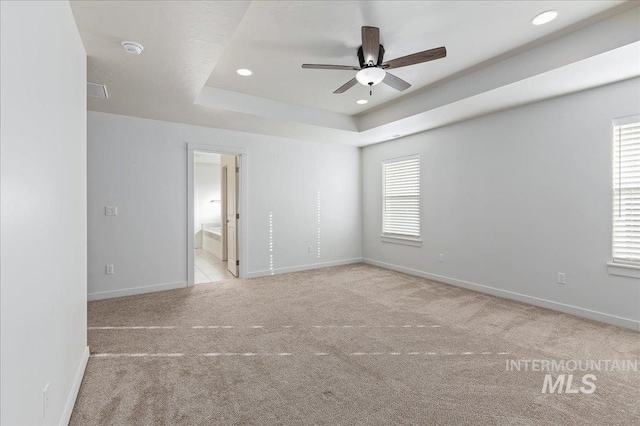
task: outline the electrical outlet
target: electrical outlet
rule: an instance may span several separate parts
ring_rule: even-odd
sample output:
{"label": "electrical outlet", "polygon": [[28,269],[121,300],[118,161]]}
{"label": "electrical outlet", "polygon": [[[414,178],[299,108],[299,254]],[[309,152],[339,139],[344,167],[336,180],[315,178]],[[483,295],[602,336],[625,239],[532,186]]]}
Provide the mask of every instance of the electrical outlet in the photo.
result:
{"label": "electrical outlet", "polygon": [[560,284],[566,284],[566,277],[565,273],[563,273],[559,272],[557,275],[557,283]]}
{"label": "electrical outlet", "polygon": [[112,264],[108,264],[110,265],[106,265],[106,274],[114,274],[114,265]]}
{"label": "electrical outlet", "polygon": [[439,261],[441,262],[445,262],[445,256],[444,254],[440,254],[439,257]]}
{"label": "electrical outlet", "polygon": [[43,399],[42,414],[43,418],[46,418],[46,415],[49,402],[49,383],[47,383],[44,388],[43,391]]}
{"label": "electrical outlet", "polygon": [[105,215],[108,216],[117,216],[118,214],[118,207],[116,206],[105,206]]}
{"label": "electrical outlet", "polygon": [[313,253],[312,246],[308,246],[308,253]]}

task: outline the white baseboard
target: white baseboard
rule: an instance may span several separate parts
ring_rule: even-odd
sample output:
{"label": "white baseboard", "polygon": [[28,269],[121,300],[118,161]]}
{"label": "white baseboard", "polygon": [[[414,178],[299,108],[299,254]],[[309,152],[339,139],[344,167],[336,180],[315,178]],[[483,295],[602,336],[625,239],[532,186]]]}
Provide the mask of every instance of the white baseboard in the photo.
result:
{"label": "white baseboard", "polygon": [[187,287],[187,282],[184,281],[170,283],[160,284],[116,290],[100,292],[90,293],[87,296],[87,300],[90,301],[106,299],[118,297],[128,296],[147,293],[174,289],[179,288]]}
{"label": "white baseboard", "polygon": [[89,347],[87,346],[84,351],[73,382],[72,387],[65,406],[62,417],[59,424],[61,426],[67,426],[70,420],[72,413],[79,391],[86,368],[90,353]]}
{"label": "white baseboard", "polygon": [[539,298],[484,285],[408,268],[371,259],[364,258],[363,262],[368,264],[444,283],[473,290],[492,295],[529,304],[565,313],[622,327],[631,329],[635,331],[640,331],[640,321],[621,317],[592,310]]}
{"label": "white baseboard", "polygon": [[[352,259],[348,259],[336,261],[317,263],[281,268],[274,268],[274,274],[281,274],[316,269],[351,264],[363,262],[363,258],[354,258]],[[271,275],[271,271],[269,270],[260,271],[248,272],[246,278],[254,278],[267,276]]]}

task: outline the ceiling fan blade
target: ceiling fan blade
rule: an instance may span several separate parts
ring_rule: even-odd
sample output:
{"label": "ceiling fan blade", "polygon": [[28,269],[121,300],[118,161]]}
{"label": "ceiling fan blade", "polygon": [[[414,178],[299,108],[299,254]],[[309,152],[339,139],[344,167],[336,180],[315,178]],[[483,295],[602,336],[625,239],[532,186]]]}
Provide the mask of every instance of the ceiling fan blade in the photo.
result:
{"label": "ceiling fan blade", "polygon": [[356,78],[354,78],[350,80],[342,86],[333,92],[335,94],[340,94],[345,92],[357,84],[357,82]]}
{"label": "ceiling fan blade", "polygon": [[385,69],[392,69],[425,62],[434,60],[446,57],[446,47],[440,47],[438,48],[432,49],[416,53],[402,57],[383,63],[382,66]]}
{"label": "ceiling fan blade", "polygon": [[378,62],[378,58],[380,49],[379,34],[379,28],[373,27],[363,26],[361,31],[362,35],[362,48],[365,65],[370,63],[377,64]]}
{"label": "ceiling fan blade", "polygon": [[316,69],[339,70],[353,70],[357,71],[361,69],[359,67],[342,65],[336,65],[314,64],[304,64],[303,63],[302,68],[309,69]]}
{"label": "ceiling fan blade", "polygon": [[411,84],[399,78],[398,77],[387,72],[382,82],[399,91],[403,91],[411,87]]}

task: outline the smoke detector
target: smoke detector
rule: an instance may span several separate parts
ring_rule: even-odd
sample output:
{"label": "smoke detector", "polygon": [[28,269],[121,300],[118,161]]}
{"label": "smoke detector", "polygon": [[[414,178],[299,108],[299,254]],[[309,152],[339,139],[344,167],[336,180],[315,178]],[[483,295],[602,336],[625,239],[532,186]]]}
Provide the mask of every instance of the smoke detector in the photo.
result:
{"label": "smoke detector", "polygon": [[139,55],[144,49],[144,47],[140,44],[136,42],[130,41],[122,41],[121,43],[125,51],[130,54],[135,55]]}

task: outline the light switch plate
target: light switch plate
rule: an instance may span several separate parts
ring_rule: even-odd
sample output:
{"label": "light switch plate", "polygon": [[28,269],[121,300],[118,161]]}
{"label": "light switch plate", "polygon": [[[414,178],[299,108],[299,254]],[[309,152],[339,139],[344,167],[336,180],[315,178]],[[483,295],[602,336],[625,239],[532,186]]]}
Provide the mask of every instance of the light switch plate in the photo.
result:
{"label": "light switch plate", "polygon": [[116,206],[105,206],[105,215],[108,216],[117,216],[118,214],[118,207]]}
{"label": "light switch plate", "polygon": [[110,264],[108,265],[106,265],[106,274],[114,274],[114,265]]}
{"label": "light switch plate", "polygon": [[46,418],[48,405],[49,403],[49,383],[48,383],[44,386],[43,393],[43,404],[42,409],[43,407],[42,414],[43,418]]}

